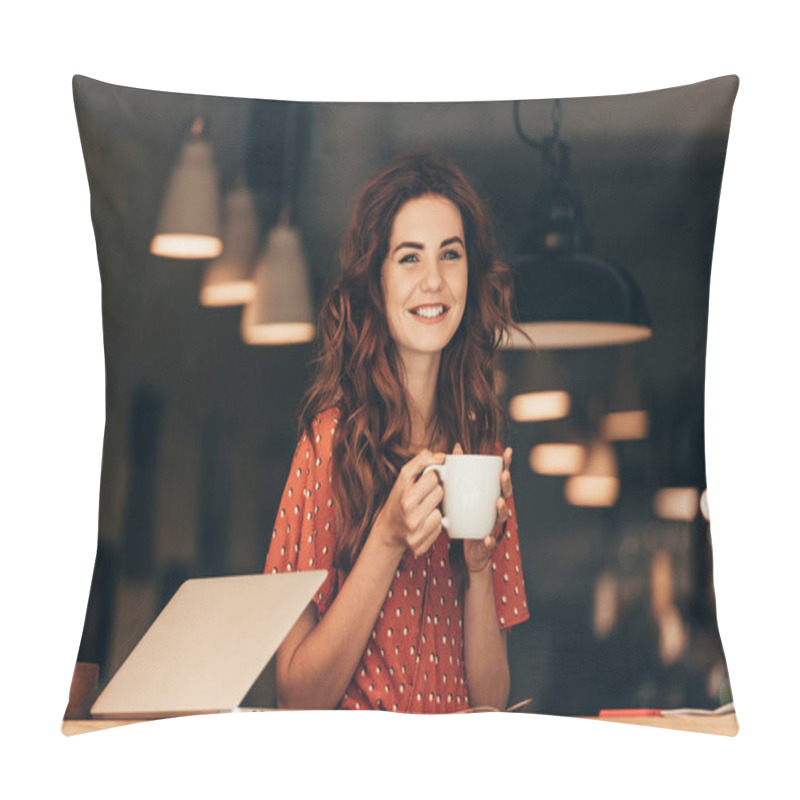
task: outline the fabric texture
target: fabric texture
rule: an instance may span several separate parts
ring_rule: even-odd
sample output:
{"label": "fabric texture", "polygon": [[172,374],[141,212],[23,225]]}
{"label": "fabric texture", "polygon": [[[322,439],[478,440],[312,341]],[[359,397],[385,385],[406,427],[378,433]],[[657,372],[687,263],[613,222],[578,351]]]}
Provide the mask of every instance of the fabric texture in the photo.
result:
{"label": "fabric texture", "polygon": [[[429,713],[461,711],[470,707],[463,660],[463,606],[457,592],[455,576],[449,560],[450,538],[443,531],[428,552],[418,557],[406,550],[373,628],[371,639],[353,678],[340,703],[340,709],[378,709]],[[305,432],[297,445],[273,530],[265,571],[273,573],[326,568],[330,574],[314,599],[319,619],[327,612],[345,575],[332,567],[336,539],[334,498],[331,491],[331,458],[333,439],[338,421],[338,409],[328,409],[312,421],[313,442]],[[517,519],[512,497],[508,502],[512,512],[502,538],[492,555],[492,579],[499,626],[503,631],[529,618],[518,540]]]}

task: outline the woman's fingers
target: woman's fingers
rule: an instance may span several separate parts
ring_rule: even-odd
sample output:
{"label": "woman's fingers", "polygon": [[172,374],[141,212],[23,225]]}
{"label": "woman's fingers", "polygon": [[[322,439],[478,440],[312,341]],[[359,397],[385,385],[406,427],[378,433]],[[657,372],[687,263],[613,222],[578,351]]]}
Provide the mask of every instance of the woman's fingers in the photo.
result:
{"label": "woman's fingers", "polygon": [[495,526],[490,537],[496,542],[498,538],[502,533],[503,527],[510,515],[510,510],[504,498],[500,497],[496,503],[497,515]]}
{"label": "woman's fingers", "polygon": [[510,472],[505,469],[501,475],[501,488],[503,497],[507,499],[511,497],[513,489],[512,488]]}
{"label": "woman's fingers", "polygon": [[415,556],[420,556],[427,552],[436,540],[440,534],[442,529],[442,516],[438,509],[434,509],[424,520],[421,526],[416,530],[412,534],[409,538],[408,544]]}
{"label": "woman's fingers", "polygon": [[467,567],[472,572],[480,572],[488,566],[495,543],[491,536],[487,536],[482,540],[464,540],[464,555]]}
{"label": "woman's fingers", "polygon": [[506,502],[503,498],[499,498],[497,505],[498,512],[497,523],[497,527],[502,527],[505,523],[510,515],[510,510]]}
{"label": "woman's fingers", "polygon": [[512,448],[508,447],[504,450],[503,457],[503,470],[501,474],[501,488],[503,497],[508,498],[511,496],[513,490],[511,482],[510,467],[513,452]]}
{"label": "woman's fingers", "polygon": [[415,482],[422,473],[426,467],[435,464],[444,464],[445,453],[434,453],[424,448],[423,450],[407,462],[401,470],[401,474],[411,483]]}
{"label": "woman's fingers", "polygon": [[434,470],[422,476],[426,467],[443,463],[445,454],[423,450],[403,466],[398,481],[401,488],[399,499],[403,537],[409,547],[416,552],[423,526],[427,524],[429,528],[434,527],[440,523],[441,515],[438,511],[439,523],[429,523],[428,520],[443,498],[443,490],[438,476]]}
{"label": "woman's fingers", "polygon": [[442,501],[444,494],[444,490],[441,484],[436,484],[429,493],[426,494],[420,501],[417,508],[414,513],[415,517],[416,527],[424,523],[427,519],[437,508]]}
{"label": "woman's fingers", "polygon": [[[431,471],[406,488],[404,495],[404,509],[407,513],[411,513],[415,508],[419,506],[434,493],[441,488],[441,482],[437,473],[433,471]],[[441,502],[441,497],[434,504],[434,506]]]}

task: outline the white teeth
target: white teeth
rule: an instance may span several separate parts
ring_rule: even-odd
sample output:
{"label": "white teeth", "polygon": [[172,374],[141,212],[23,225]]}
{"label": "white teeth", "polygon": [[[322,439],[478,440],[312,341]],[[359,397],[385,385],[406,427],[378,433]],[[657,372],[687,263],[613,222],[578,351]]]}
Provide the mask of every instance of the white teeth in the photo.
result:
{"label": "white teeth", "polygon": [[439,316],[444,313],[444,306],[440,305],[441,306],[425,307],[417,308],[411,312],[421,317],[431,318]]}

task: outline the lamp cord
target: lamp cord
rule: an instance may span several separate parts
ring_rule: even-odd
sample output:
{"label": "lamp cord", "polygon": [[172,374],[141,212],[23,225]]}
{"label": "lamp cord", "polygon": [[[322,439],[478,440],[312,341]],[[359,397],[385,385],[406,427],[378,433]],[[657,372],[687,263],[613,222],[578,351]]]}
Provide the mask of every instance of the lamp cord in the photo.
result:
{"label": "lamp cord", "polygon": [[513,115],[516,132],[521,140],[526,144],[538,150],[542,155],[542,163],[549,182],[553,184],[562,183],[567,180],[569,169],[569,149],[567,144],[560,139],[560,130],[562,118],[562,109],[560,99],[554,99],[551,113],[552,133],[537,140],[526,135],[522,129],[519,110],[520,101],[516,100],[513,104]]}
{"label": "lamp cord", "polygon": [[541,151],[557,142],[560,137],[560,129],[562,117],[561,99],[554,99],[551,113],[552,133],[551,137],[545,137],[540,140],[534,139],[526,135],[522,129],[519,110],[521,101],[517,100],[513,101],[513,117],[516,131],[519,137],[524,143]]}
{"label": "lamp cord", "polygon": [[290,221],[295,167],[295,148],[297,131],[298,103],[289,103],[287,108],[284,141],[283,174],[281,188],[281,206],[280,219],[283,223],[288,225]]}
{"label": "lamp cord", "polygon": [[518,136],[524,143],[541,151],[543,149],[543,145],[541,141],[528,137],[522,129],[520,121],[519,111],[520,101],[516,99],[513,103],[513,117],[516,131]]}

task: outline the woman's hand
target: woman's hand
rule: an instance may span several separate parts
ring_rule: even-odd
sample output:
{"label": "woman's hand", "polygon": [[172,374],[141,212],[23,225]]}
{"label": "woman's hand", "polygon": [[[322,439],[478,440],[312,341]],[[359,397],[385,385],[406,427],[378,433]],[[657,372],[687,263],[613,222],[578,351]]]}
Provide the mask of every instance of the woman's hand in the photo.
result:
{"label": "woman's hand", "polygon": [[442,515],[438,507],[445,495],[436,473],[432,471],[420,478],[421,473],[430,465],[444,463],[445,453],[434,454],[426,448],[403,466],[387,499],[376,519],[376,528],[388,544],[401,550],[409,549],[417,556],[424,554],[435,542],[442,530]]}
{"label": "woman's hand", "polygon": [[[512,448],[505,448],[503,455],[503,468],[500,481],[501,485],[501,495],[497,501],[497,519],[493,531],[482,540],[464,539],[464,557],[468,570],[473,573],[483,572],[489,565],[492,553],[502,535],[505,523],[510,515],[507,499],[511,497],[512,493],[510,466],[513,453]],[[454,454],[462,454],[463,450],[458,442],[453,450]]]}

